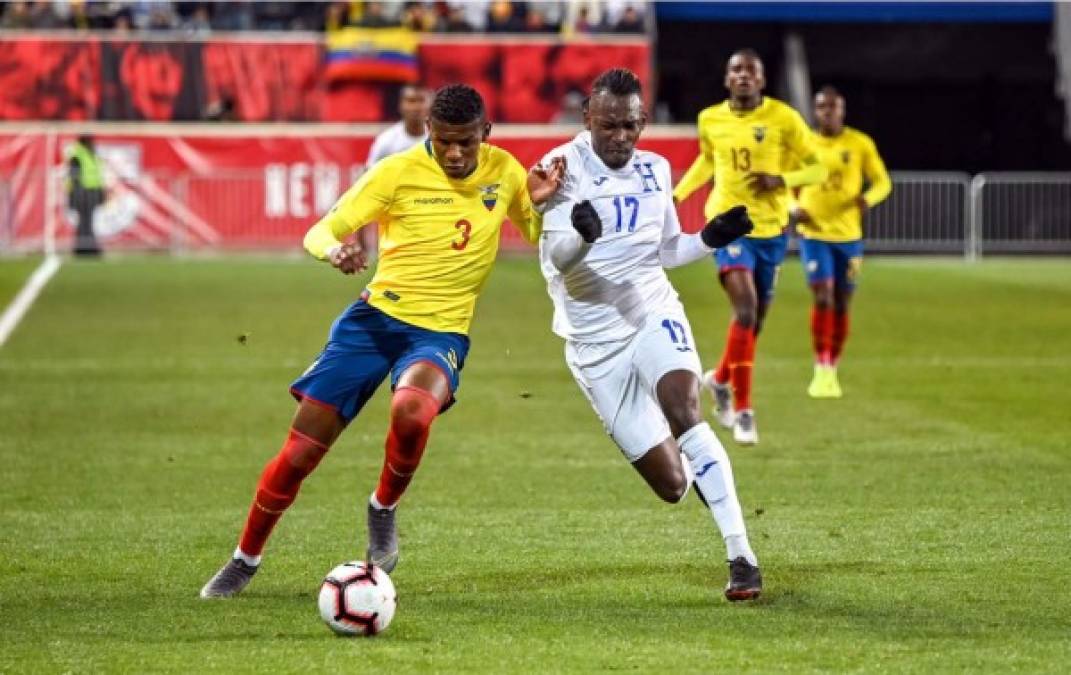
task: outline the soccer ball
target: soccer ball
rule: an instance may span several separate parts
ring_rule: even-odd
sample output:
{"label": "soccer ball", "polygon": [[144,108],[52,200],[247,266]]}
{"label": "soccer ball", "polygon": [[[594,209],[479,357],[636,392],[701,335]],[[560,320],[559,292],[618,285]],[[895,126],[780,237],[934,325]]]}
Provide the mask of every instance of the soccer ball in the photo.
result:
{"label": "soccer ball", "polygon": [[393,618],[397,600],[395,588],[388,574],[382,569],[364,561],[354,561],[339,565],[330,571],[322,583],[318,598],[318,604],[321,617],[332,630],[340,635],[351,636],[355,635],[372,636],[385,630]]}

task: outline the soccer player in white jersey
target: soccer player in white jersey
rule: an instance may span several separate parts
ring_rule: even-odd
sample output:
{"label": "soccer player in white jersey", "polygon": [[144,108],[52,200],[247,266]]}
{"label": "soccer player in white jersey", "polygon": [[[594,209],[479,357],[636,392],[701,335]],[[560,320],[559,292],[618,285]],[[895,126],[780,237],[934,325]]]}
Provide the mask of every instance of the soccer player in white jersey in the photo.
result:
{"label": "soccer player in white jersey", "polygon": [[[413,83],[402,86],[399,97],[399,112],[401,119],[376,136],[372,143],[366,163],[366,170],[386,157],[406,151],[426,138],[426,121],[428,117],[431,97],[429,92],[423,85]],[[378,227],[365,227],[358,231],[357,236],[363,250],[368,254],[374,254],[378,247]]]}
{"label": "soccer player in white jersey", "polygon": [[563,156],[567,173],[561,190],[547,202],[540,248],[541,266],[554,306],[554,332],[566,340],[566,363],[614,442],[658,496],[669,503],[679,502],[687,492],[691,470],[699,497],[708,505],[727,545],[730,577],[724,593],[732,602],[759,596],[763,578],[749,544],[728,455],[702,416],[700,404],[700,362],[682,305],[664,270],[698,260],[750,231],[752,226],[744,207],[733,208],[710,221],[699,235],[682,234],[673,201],[670,168],[664,157],[634,148],[646,122],[640,82],[630,70],[612,69],[596,78],[584,114],[586,131],[544,157],[543,166]]}

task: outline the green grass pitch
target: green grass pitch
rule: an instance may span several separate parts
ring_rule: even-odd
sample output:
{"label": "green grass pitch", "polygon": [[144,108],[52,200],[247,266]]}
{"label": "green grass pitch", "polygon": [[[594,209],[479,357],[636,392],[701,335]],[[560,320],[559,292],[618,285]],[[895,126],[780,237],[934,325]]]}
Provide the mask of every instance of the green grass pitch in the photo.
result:
{"label": "green grass pitch", "polygon": [[[436,422],[423,466],[400,510],[402,561],[393,576],[401,597],[393,626],[373,641],[335,638],[318,619],[314,597],[323,573],[363,553],[363,505],[378,476],[387,400],[379,394],[314,474],[267,548],[264,567],[244,596],[232,601],[201,602],[197,590],[231,552],[262,465],[281,443],[294,406],[285,389],[315,356],[335,315],[358,293],[361,283],[308,261],[240,257],[195,261],[136,257],[97,263],[69,262],[52,281],[0,355],[0,672],[400,672],[421,670],[510,672],[689,671],[1065,672],[1071,656],[1071,269],[1066,260],[983,261],[870,259],[841,373],[846,399],[814,402],[804,395],[810,372],[808,298],[797,260],[787,264],[768,326],[758,346],[756,400],[762,445],[740,450],[724,435],[768,589],[755,605],[732,605],[723,600],[724,550],[707,513],[693,497],[677,507],[661,504],[618,454],[567,373],[539,272],[531,258],[501,260],[480,303],[458,407]],[[698,263],[674,274],[707,364],[718,356],[729,313],[710,264]],[[0,291],[7,302],[33,264],[0,261]]]}

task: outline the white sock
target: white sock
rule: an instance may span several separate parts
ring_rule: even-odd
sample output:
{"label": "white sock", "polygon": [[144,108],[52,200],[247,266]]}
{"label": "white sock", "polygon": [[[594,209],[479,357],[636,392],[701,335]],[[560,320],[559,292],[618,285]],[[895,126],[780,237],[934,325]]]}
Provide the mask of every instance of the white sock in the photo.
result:
{"label": "white sock", "polygon": [[263,556],[259,555],[252,556],[245,553],[239,548],[236,548],[232,557],[240,560],[249,565],[255,567],[259,565]]}
{"label": "white sock", "polygon": [[713,517],[726,543],[729,560],[743,555],[752,566],[759,564],[749,545],[741,508],[736,493],[730,461],[723,447],[707,423],[703,422],[690,429],[677,439],[679,446],[688,459],[694,474],[696,487],[707,502]]}
{"label": "white sock", "polygon": [[374,490],[369,501],[373,508],[377,510],[393,510],[397,507],[397,503],[393,505],[389,506],[385,506],[378,501]]}

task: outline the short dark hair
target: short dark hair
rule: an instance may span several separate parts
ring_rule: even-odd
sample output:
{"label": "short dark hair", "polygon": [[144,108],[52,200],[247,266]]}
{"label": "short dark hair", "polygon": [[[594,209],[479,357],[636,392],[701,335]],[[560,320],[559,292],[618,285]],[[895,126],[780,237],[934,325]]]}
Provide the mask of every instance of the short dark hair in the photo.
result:
{"label": "short dark hair", "polygon": [[831,84],[826,84],[821,87],[816,93],[816,97],[820,93],[833,98],[841,98],[842,94]]}
{"label": "short dark hair", "polygon": [[593,82],[591,91],[592,95],[602,92],[617,96],[626,96],[634,94],[642,95],[642,84],[637,76],[630,70],[623,68],[613,68],[602,73]]}
{"label": "short dark hair", "polygon": [[467,124],[484,118],[485,114],[483,99],[475,89],[467,85],[461,84],[451,84],[442,87],[436,91],[430,109],[430,115],[433,119],[450,124]]}
{"label": "short dark hair", "polygon": [[748,47],[735,50],[730,56],[726,63],[733,58],[733,57],[740,56],[746,57],[762,63],[762,58],[756,50]]}

